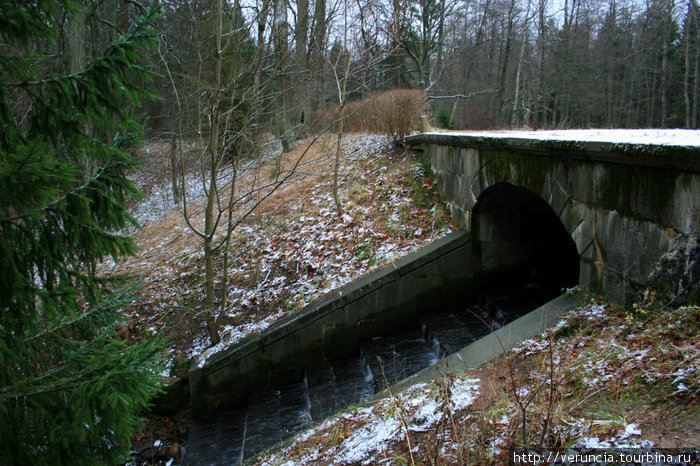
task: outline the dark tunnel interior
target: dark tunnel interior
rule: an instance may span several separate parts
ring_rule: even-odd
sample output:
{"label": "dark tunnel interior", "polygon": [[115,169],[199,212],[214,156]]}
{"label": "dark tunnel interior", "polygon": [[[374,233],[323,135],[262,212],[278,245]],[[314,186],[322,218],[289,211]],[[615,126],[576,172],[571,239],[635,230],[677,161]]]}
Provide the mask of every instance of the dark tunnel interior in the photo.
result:
{"label": "dark tunnel interior", "polygon": [[472,234],[477,255],[480,259],[483,273],[501,277],[506,274],[515,282],[530,284],[552,291],[557,291],[577,285],[579,278],[579,256],[575,243],[557,215],[545,201],[530,190],[507,183],[498,183],[486,189],[481,195],[472,212]]}

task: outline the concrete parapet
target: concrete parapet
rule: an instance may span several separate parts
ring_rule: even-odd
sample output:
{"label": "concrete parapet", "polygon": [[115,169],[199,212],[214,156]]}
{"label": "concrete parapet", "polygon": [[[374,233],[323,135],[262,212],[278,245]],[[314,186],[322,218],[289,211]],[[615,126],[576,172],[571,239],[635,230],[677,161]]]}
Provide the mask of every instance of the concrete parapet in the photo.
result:
{"label": "concrete parapet", "polygon": [[325,361],[356,354],[362,341],[374,336],[394,332],[415,325],[420,313],[426,310],[463,303],[470,299],[480,285],[468,233],[459,230],[392,264],[356,280],[276,324],[262,334],[246,338],[239,343],[210,357],[203,367],[191,367],[190,372],[193,416],[201,417],[245,405],[247,393],[267,387],[300,381],[305,368]]}
{"label": "concrete parapet", "polygon": [[[447,372],[458,372],[477,367],[482,364],[502,355],[504,349],[508,351],[528,339],[539,335],[557,323],[563,314],[581,305],[581,298],[573,296],[562,295],[484,337],[477,340],[456,353],[450,355],[435,364],[412,375],[392,386],[392,391],[396,393],[418,383],[428,383],[440,377]],[[370,403],[388,396],[389,391],[385,390],[376,394],[366,402]]]}

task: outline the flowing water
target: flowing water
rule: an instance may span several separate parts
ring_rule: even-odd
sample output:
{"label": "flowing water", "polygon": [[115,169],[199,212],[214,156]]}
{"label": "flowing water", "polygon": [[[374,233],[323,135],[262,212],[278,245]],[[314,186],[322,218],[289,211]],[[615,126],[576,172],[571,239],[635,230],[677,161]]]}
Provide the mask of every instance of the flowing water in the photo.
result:
{"label": "flowing water", "polygon": [[235,410],[195,421],[189,435],[185,464],[198,465],[231,465],[251,457],[351,404],[361,401],[384,388],[437,362],[442,358],[459,350],[481,337],[545,303],[557,295],[538,288],[524,287],[486,290],[479,293],[474,303],[456,311],[439,311],[422,314],[419,328],[403,333],[376,337],[360,344],[360,352],[356,356],[307,368],[303,380],[295,384],[250,394],[246,409]]}

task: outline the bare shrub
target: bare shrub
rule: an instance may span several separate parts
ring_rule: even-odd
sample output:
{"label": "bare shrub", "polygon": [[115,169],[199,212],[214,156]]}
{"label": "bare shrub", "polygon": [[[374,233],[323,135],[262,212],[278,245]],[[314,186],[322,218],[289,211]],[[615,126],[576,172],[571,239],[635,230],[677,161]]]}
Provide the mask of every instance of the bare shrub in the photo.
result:
{"label": "bare shrub", "polygon": [[[419,127],[420,117],[429,114],[429,107],[426,93],[422,90],[395,89],[390,91],[372,94],[364,99],[350,102],[345,106],[344,130],[348,132],[360,132],[365,131],[385,134],[394,144],[402,144],[406,136]],[[312,116],[314,130],[319,131],[334,123],[339,113],[339,105],[316,111]]]}
{"label": "bare shrub", "polygon": [[418,127],[421,116],[427,114],[428,108],[427,97],[424,91],[417,90],[398,89],[379,95],[375,102],[372,114],[373,120],[372,125],[376,131],[386,134],[395,144],[403,143],[406,135],[410,134],[412,130]]}

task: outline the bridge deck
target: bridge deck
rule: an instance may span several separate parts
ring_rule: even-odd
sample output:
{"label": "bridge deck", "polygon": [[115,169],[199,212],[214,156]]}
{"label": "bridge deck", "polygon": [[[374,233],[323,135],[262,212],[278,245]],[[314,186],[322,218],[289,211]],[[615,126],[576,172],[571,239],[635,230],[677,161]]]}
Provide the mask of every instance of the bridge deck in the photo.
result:
{"label": "bridge deck", "polygon": [[620,144],[668,145],[677,146],[691,146],[700,147],[700,131],[675,129],[670,130],[650,129],[635,129],[631,130],[613,129],[582,129],[580,130],[513,131],[452,131],[448,133],[435,132],[425,134],[450,134],[479,137],[515,138],[522,139],[568,141],[589,142],[598,142]]}
{"label": "bridge deck", "polygon": [[635,130],[600,130],[517,131],[438,131],[416,134],[405,139],[409,145],[434,144],[452,146],[517,151],[523,153],[647,167],[676,169],[688,172],[700,172],[700,130],[657,130],[653,129]]}

